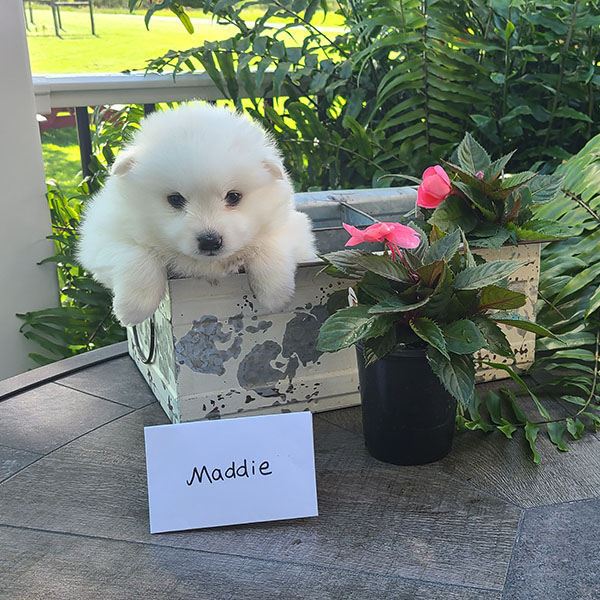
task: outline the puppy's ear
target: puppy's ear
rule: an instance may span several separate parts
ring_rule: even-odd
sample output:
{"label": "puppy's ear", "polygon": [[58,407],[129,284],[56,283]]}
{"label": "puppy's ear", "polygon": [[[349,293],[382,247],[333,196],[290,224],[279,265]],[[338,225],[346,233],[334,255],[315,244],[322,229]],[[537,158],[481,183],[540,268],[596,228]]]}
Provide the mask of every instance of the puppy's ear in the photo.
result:
{"label": "puppy's ear", "polygon": [[136,162],[136,152],[135,148],[127,148],[127,149],[120,151],[112,165],[111,170],[111,174],[119,176],[123,176],[132,169]]}
{"label": "puppy's ear", "polygon": [[268,171],[272,174],[275,179],[280,180],[285,179],[285,171],[283,165],[281,161],[278,157],[269,157],[263,160],[263,164]]}

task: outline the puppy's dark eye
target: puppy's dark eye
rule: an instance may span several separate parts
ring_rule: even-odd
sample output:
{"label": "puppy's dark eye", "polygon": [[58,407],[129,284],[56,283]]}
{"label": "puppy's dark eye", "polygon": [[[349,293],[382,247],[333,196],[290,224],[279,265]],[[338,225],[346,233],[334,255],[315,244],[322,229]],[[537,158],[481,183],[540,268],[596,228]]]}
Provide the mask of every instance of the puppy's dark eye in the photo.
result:
{"label": "puppy's dark eye", "polygon": [[230,191],[226,194],[225,201],[228,206],[236,206],[240,202],[242,198],[242,194],[240,192],[234,191]]}
{"label": "puppy's dark eye", "polygon": [[186,203],[186,199],[179,193],[174,193],[167,196],[167,200],[171,206],[177,209],[183,208]]}

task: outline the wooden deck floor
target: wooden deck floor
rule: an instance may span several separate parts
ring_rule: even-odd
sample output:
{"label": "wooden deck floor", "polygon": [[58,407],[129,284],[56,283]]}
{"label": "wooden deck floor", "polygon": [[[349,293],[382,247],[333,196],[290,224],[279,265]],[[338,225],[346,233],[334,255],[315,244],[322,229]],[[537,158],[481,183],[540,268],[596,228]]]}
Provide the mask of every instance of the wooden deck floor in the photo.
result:
{"label": "wooden deck floor", "polygon": [[506,441],[500,434],[458,434],[451,456],[435,464],[419,467],[396,467],[375,461],[364,451],[359,410],[353,408],[314,416],[319,518],[153,535],[149,534],[143,435],[143,426],[168,422],[129,357],[121,357],[36,386],[0,402],[0,598],[9,600],[70,599],[175,599],[250,599],[563,600],[599,599],[600,541],[597,522],[600,509],[600,439],[590,434],[564,454],[556,453],[548,441],[540,440],[544,460],[537,468],[529,461],[522,444]]}

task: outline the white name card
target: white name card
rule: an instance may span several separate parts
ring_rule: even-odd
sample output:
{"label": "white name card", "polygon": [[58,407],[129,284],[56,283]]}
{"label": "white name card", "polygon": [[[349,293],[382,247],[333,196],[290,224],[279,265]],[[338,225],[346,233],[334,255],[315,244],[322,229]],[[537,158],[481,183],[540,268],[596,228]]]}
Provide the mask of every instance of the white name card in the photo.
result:
{"label": "white name card", "polygon": [[145,435],[150,523],[151,533],[314,516],[318,515],[315,474],[312,417],[310,412],[284,414],[146,427]]}

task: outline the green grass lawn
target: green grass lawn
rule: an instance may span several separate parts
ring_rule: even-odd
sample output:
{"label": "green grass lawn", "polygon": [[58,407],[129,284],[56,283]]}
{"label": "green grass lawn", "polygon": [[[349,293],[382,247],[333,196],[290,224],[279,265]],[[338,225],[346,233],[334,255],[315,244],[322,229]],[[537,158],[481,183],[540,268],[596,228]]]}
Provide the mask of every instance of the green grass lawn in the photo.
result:
{"label": "green grass lawn", "polygon": [[[198,11],[191,13],[195,31],[192,35],[188,34],[178,19],[168,11],[161,11],[152,18],[149,31],[145,26],[142,14],[95,12],[96,36],[92,36],[91,31],[89,13],[86,7],[79,9],[61,10],[62,22],[65,31],[61,33],[61,38],[56,37],[50,8],[41,6],[34,6],[33,12],[35,25],[29,25],[28,40],[31,66],[33,74],[66,73],[102,73],[144,69],[148,60],[159,56],[171,49],[182,50],[201,45],[203,41],[223,39],[231,36],[237,31],[236,27],[213,23]],[[329,27],[339,25],[339,16],[328,15],[323,25]],[[299,29],[299,40],[304,39]]]}
{"label": "green grass lawn", "polygon": [[164,18],[152,20],[150,30],[146,30],[142,16],[136,15],[99,13],[95,15],[96,36],[91,35],[89,13],[82,11],[61,11],[63,27],[62,39],[55,36],[50,9],[34,9],[34,19],[36,30],[28,34],[28,40],[31,66],[33,74],[64,73],[101,73],[143,69],[147,60],[162,55],[170,49],[185,49],[199,45],[205,40],[214,40],[231,36],[235,32],[233,27],[209,24],[196,26],[195,34],[189,35],[176,18]]}
{"label": "green grass lawn", "polygon": [[75,195],[77,186],[81,180],[81,170],[80,155],[75,127],[69,127],[60,129],[48,130],[42,134],[42,145],[44,162],[47,179],[54,179],[60,186],[64,193],[68,196]]}

